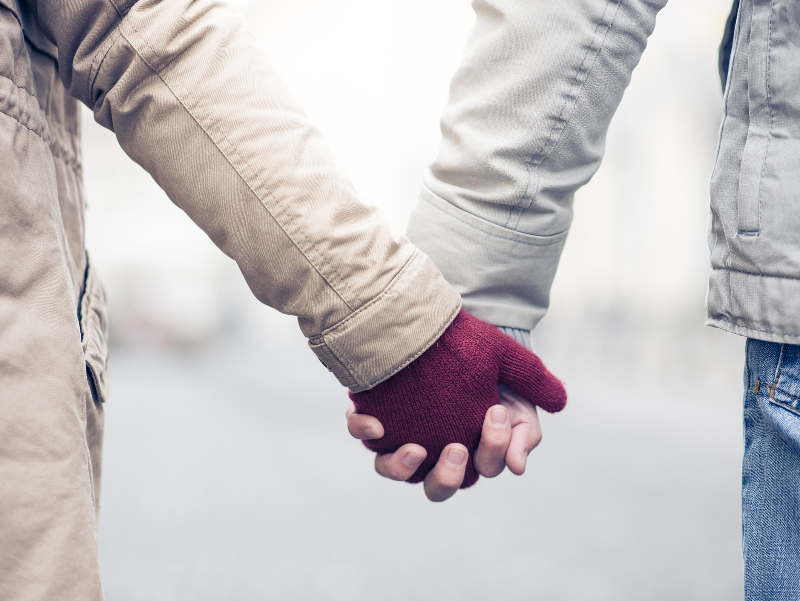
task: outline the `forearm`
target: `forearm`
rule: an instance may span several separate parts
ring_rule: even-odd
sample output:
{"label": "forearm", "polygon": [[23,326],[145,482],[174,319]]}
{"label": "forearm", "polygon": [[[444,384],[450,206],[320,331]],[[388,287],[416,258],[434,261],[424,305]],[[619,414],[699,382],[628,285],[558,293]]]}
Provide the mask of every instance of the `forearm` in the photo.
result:
{"label": "forearm", "polygon": [[240,268],[254,294],[264,303],[297,317],[314,351],[345,385],[356,391],[368,388],[396,372],[435,341],[457,313],[461,301],[427,257],[406,240],[394,241],[381,213],[359,201],[350,182],[334,165],[324,139],[306,117],[264,53],[259,49],[240,17],[224,4],[208,1],[131,2],[117,10],[109,2],[85,0],[69,3],[39,1],[39,19],[58,47],[60,73],[68,90],[94,110],[97,121],[115,132],[121,145]]}
{"label": "forearm", "polygon": [[409,224],[408,237],[429,255],[463,297],[465,308],[480,318],[501,325],[531,330],[547,310],[551,285],[571,221],[573,193],[590,179],[601,163],[607,128],[655,25],[655,17],[667,0],[567,0],[563,2],[500,0],[475,0],[476,22],[469,39],[464,58],[451,83],[450,98],[442,117],[442,139],[439,155],[424,176],[422,196]]}

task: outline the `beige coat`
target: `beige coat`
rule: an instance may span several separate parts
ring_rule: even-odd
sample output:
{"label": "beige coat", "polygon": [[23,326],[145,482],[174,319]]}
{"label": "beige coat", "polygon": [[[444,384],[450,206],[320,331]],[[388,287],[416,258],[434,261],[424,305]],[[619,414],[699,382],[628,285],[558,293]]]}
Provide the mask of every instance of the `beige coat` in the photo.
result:
{"label": "beige coat", "polygon": [[460,299],[433,264],[407,240],[394,241],[381,214],[360,202],[350,182],[333,164],[326,145],[235,12],[211,0],[71,0],[0,0],[0,600],[92,600],[102,598],[97,553],[95,505],[99,488],[102,404],[108,395],[105,372],[107,331],[104,293],[85,252],[78,99],[91,107],[98,122],[115,132],[122,147],[209,236],[220,249],[236,261],[255,296],[268,305],[297,317],[311,348],[342,384],[356,391],[368,389],[401,369],[434,342],[460,309]]}

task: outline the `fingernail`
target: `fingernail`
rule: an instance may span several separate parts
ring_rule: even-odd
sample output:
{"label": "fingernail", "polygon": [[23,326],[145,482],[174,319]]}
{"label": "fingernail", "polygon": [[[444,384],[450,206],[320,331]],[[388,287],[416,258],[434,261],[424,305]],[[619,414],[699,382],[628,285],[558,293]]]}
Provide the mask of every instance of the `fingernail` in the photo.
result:
{"label": "fingernail", "polygon": [[448,451],[446,460],[449,465],[453,467],[460,467],[466,460],[466,455],[463,451],[456,449],[452,449]]}
{"label": "fingernail", "polygon": [[376,438],[378,437],[376,431],[370,426],[366,426],[363,430],[364,435],[368,438]]}
{"label": "fingernail", "polygon": [[417,468],[421,464],[424,459],[424,456],[416,455],[412,453],[408,453],[405,457],[403,461],[406,466],[413,468]]}
{"label": "fingernail", "polygon": [[506,410],[500,407],[496,407],[498,408],[493,409],[490,416],[492,424],[497,427],[501,427],[505,425],[507,420],[507,414]]}

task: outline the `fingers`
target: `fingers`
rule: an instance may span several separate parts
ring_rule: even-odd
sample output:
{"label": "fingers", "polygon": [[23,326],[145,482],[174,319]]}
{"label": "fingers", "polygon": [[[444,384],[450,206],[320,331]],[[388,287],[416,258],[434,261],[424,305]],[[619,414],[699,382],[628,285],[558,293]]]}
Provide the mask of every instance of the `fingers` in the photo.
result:
{"label": "fingers", "polygon": [[372,416],[356,413],[355,405],[351,402],[346,412],[348,432],[355,438],[362,440],[378,439],[384,436],[384,428],[378,419]]}
{"label": "fingers", "polygon": [[393,480],[404,481],[411,477],[428,454],[422,446],[411,443],[402,446],[395,452],[383,455],[376,455],[375,462],[375,469],[380,475]]}
{"label": "fingers", "polygon": [[561,411],[565,406],[568,399],[562,382],[557,378],[545,367],[540,358],[529,350],[510,340],[502,359],[499,376],[501,382],[513,388],[524,397],[550,413]]}
{"label": "fingers", "polygon": [[475,467],[478,473],[488,478],[494,477],[500,474],[506,466],[506,456],[512,437],[512,426],[507,409],[502,405],[495,405],[488,410],[483,425],[481,437],[475,456]]}
{"label": "fingers", "polygon": [[451,497],[459,488],[463,482],[468,456],[468,452],[465,446],[459,443],[451,443],[444,448],[435,467],[429,472],[424,481],[425,494],[431,502],[441,502]]}
{"label": "fingers", "polygon": [[511,472],[518,476],[524,474],[529,453],[538,445],[542,437],[541,430],[538,425],[538,418],[535,423],[523,423],[516,426],[512,429],[512,437],[506,455],[506,464]]}
{"label": "fingers", "polygon": [[499,387],[501,403],[507,408],[512,429],[511,440],[506,453],[505,461],[510,471],[516,475],[522,475],[525,471],[528,454],[541,442],[542,434],[536,407],[512,390],[502,385]]}

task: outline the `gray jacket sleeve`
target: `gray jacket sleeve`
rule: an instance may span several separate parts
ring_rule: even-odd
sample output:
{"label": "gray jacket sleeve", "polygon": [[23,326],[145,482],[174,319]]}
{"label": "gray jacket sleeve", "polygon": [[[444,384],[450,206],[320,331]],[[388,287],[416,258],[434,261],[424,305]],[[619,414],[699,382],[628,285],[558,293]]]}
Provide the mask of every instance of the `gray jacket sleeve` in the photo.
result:
{"label": "gray jacket sleeve", "polygon": [[467,311],[496,325],[532,330],[549,307],[549,293],[571,221],[573,193],[596,173],[603,155],[606,131],[655,26],[656,15],[667,0],[563,0],[473,0],[477,17],[461,63],[451,83],[449,100],[441,119],[442,140],[438,157],[424,175],[421,195],[410,221],[407,236],[430,256],[462,297]]}
{"label": "gray jacket sleeve", "polygon": [[57,46],[60,76],[68,92],[93,109],[97,122],[114,131],[124,151],[147,170],[178,206],[182,208],[239,267],[257,299],[296,317],[313,350],[342,383],[355,391],[368,389],[401,369],[432,344],[460,310],[460,299],[430,260],[405,238],[395,241],[381,213],[359,200],[350,182],[334,165],[325,141],[309,121],[241,19],[228,5],[212,0],[72,0],[40,0],[31,6],[46,37]]}

